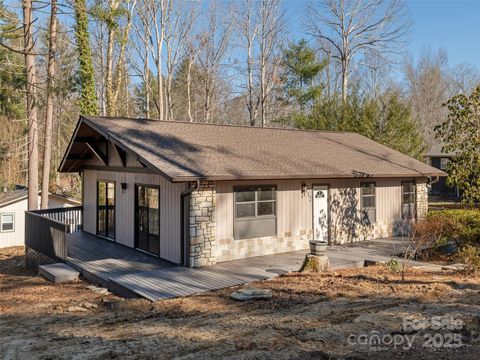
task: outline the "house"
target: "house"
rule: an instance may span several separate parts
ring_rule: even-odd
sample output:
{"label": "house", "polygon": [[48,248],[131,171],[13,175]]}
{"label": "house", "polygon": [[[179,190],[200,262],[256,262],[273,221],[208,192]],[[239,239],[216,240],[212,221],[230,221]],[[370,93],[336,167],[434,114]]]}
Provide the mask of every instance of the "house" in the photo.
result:
{"label": "house", "polygon": [[[21,186],[16,186],[13,190],[9,191],[5,190],[0,193],[0,248],[12,246],[20,246],[24,245],[24,234],[25,212],[28,207],[28,188]],[[79,201],[56,194],[49,194],[48,203],[48,208],[56,208],[71,207],[80,205]]]}
{"label": "house", "polygon": [[446,173],[355,133],[293,130],[136,119],[81,116],[58,171],[81,173],[83,180],[83,231],[167,260],[174,263],[192,267],[200,267],[224,261],[291,251],[308,248],[310,239],[319,239],[335,244],[401,234],[409,223],[425,216],[428,207],[427,188],[429,181]]}
{"label": "house", "polygon": [[[446,153],[442,151],[443,144],[439,143],[439,144],[432,146],[429,151],[425,155],[425,159],[426,163],[434,167],[446,172],[448,164],[455,155],[452,153]],[[460,198],[460,190],[456,187],[451,187],[446,184],[446,177],[440,177],[439,180],[431,184],[430,189],[430,193],[431,195],[443,198]]]}

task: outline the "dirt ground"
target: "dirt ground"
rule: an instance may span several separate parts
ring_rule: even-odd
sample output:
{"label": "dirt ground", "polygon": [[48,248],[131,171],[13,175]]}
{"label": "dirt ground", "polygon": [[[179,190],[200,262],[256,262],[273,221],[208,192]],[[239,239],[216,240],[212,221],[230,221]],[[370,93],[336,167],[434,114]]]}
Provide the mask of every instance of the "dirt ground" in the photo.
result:
{"label": "dirt ground", "polygon": [[272,289],[273,297],[269,300],[238,302],[230,299],[229,295],[236,287],[195,296],[152,303],[143,299],[124,300],[113,295],[101,295],[86,287],[91,284],[81,281],[58,285],[53,285],[24,268],[23,248],[0,249],[0,359],[298,359],[394,359],[398,358],[455,359],[477,359],[480,353],[480,278],[451,272],[433,273],[409,270],[405,283],[383,266],[338,271],[317,275],[295,273],[255,284],[256,287]]}

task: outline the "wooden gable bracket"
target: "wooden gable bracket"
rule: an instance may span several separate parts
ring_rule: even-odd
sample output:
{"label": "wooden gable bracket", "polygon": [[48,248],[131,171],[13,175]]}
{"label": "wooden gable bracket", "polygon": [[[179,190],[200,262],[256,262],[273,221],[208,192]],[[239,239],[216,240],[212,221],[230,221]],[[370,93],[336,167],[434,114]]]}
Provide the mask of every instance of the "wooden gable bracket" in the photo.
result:
{"label": "wooden gable bracket", "polygon": [[126,159],[127,154],[126,151],[119,147],[118,145],[114,144],[114,148],[120,159],[122,164],[122,167],[126,167],[127,166]]}
{"label": "wooden gable bracket", "polygon": [[140,166],[141,164],[143,168],[147,168],[147,166],[144,162],[143,163],[141,159],[137,154],[136,159],[139,164],[140,162]]}
{"label": "wooden gable bracket", "polygon": [[105,166],[108,166],[108,145],[107,148],[107,153],[104,153],[98,146],[96,142],[88,141],[90,142],[86,142],[87,147],[92,151],[94,155],[102,161]]}

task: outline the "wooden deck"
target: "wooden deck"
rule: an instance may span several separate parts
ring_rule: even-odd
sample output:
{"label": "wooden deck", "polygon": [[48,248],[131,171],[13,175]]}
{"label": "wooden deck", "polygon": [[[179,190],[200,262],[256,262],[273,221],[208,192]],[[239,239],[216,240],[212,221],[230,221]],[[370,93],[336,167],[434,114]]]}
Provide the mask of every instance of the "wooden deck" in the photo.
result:
{"label": "wooden deck", "polygon": [[[82,276],[123,296],[141,296],[153,301],[157,300],[191,295],[266,279],[300,269],[307,250],[258,257],[225,262],[209,267],[194,269],[178,266],[133,249],[122,246],[86,233],[81,232],[68,235],[68,256],[67,263],[81,272]],[[360,243],[348,246],[332,246],[326,251],[332,268],[360,267],[364,265],[365,260],[378,261],[388,261],[394,253],[402,252],[404,241],[399,238],[392,238]]]}

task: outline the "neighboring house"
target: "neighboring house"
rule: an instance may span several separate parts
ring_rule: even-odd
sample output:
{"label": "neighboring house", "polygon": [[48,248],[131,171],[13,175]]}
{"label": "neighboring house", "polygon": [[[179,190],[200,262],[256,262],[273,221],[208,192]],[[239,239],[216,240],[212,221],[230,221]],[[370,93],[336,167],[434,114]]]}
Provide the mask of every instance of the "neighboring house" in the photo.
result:
{"label": "neighboring house", "polygon": [[[455,155],[452,153],[446,153],[442,152],[443,144],[437,144],[431,148],[429,152],[425,154],[425,159],[428,164],[434,167],[446,172],[448,164]],[[446,184],[446,177],[441,177],[438,181],[431,184],[430,190],[430,194],[435,196],[451,198],[453,197],[458,198],[460,197],[460,190],[456,187],[451,187]]]}
{"label": "neighboring house", "polygon": [[[26,187],[18,186],[13,190],[1,192],[0,195],[0,248],[12,246],[20,246],[24,245],[24,226],[25,212],[28,207],[28,191]],[[48,204],[48,208],[57,208],[75,206],[80,205],[80,202],[57,194],[49,194]]]}
{"label": "neighboring house", "polygon": [[337,243],[389,236],[402,232],[406,224],[425,216],[428,204],[427,184],[432,177],[445,176],[443,172],[355,133],[307,131],[104,117],[81,117],[59,168],[60,172],[81,172],[83,179],[83,230],[96,235],[182,265],[198,267],[224,261],[303,249],[308,249],[308,239],[319,239]]}

